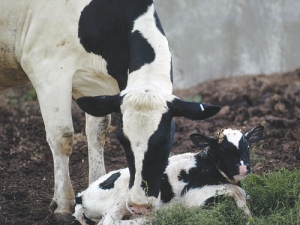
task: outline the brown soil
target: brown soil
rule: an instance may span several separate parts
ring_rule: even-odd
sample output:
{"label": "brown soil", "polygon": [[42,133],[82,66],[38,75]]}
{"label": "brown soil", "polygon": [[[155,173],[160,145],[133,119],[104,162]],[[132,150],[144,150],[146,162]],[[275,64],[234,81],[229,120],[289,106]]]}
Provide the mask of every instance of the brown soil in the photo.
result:
{"label": "brown soil", "polygon": [[[259,173],[272,171],[277,168],[284,168],[291,169],[300,167],[300,129],[299,125],[300,115],[300,70],[289,73],[267,76],[251,76],[216,80],[207,82],[190,89],[174,93],[183,99],[197,99],[201,96],[203,103],[216,104],[223,106],[221,112],[213,118],[203,121],[192,121],[182,118],[176,118],[177,131],[173,150],[173,154],[198,151],[189,140],[189,135],[194,132],[200,132],[213,136],[222,128],[233,127],[246,131],[259,124],[265,126],[264,139],[252,146],[252,173]],[[31,92],[31,85],[10,89],[0,95],[0,223],[9,225],[16,224],[28,225],[37,224],[65,224],[56,220],[49,207],[53,192],[53,164],[51,152],[46,141],[44,127],[37,101],[30,99],[35,97]],[[86,188],[88,176],[87,147],[86,138],[84,134],[84,114],[74,103],[73,108],[73,117],[75,133],[75,145],[70,161],[70,174],[73,184],[76,193]],[[112,115],[112,124],[106,146],[105,157],[107,171],[121,168],[126,166],[124,152],[116,140],[114,132],[118,122],[117,115]]]}

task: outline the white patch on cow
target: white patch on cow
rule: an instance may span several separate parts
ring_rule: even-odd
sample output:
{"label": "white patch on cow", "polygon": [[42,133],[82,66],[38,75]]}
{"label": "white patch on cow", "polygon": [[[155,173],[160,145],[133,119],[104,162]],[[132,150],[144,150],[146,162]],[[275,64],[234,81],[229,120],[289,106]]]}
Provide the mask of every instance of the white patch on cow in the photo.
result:
{"label": "white patch on cow", "polygon": [[132,188],[130,189],[128,199],[132,202],[136,204],[151,204],[155,207],[158,203],[156,198],[152,197],[145,198],[145,193],[141,186],[142,180],[142,175],[141,175],[143,163],[145,152],[148,148],[148,143],[149,139],[158,128],[162,115],[167,112],[167,108],[166,101],[161,95],[154,92],[146,92],[142,90],[137,90],[129,93],[124,97],[123,102],[121,106],[121,110],[123,115],[123,131],[125,136],[129,139],[131,144],[131,148],[134,154],[135,160],[135,167],[136,171],[134,184]]}
{"label": "white patch on cow", "polygon": [[77,70],[73,77],[72,86],[72,95],[74,99],[84,96],[114,95],[120,92],[117,82],[113,77],[108,74],[107,69],[107,63],[105,59],[98,55],[91,53],[87,53],[83,65],[85,70]]}
{"label": "white patch on cow", "polygon": [[241,139],[243,135],[239,130],[225,129],[223,132],[223,133],[227,138],[227,140],[237,147],[238,150],[239,147],[239,142]]}
{"label": "white patch on cow", "polygon": [[200,104],[200,107],[203,112],[204,110],[204,108],[202,104]]}
{"label": "white patch on cow", "polygon": [[142,15],[135,20],[132,32],[139,31],[152,47],[155,53],[155,57],[154,61],[149,64],[144,65],[138,70],[133,72],[129,75],[127,85],[129,86],[121,93],[124,94],[132,90],[143,89],[153,90],[159,92],[166,94],[172,94],[172,84],[170,76],[171,66],[171,53],[169,49],[168,42],[166,38],[157,28],[154,14],[155,11],[153,3],[148,9],[147,12]]}
{"label": "white patch on cow", "polygon": [[196,155],[193,153],[186,153],[184,154],[176,155],[169,158],[169,165],[166,167],[165,172],[168,175],[169,181],[173,189],[173,193],[175,194],[175,197],[180,197],[182,191],[186,184],[184,181],[179,181],[178,179],[178,175],[179,175],[181,170],[183,170],[187,173],[189,173],[189,169],[193,167],[196,167],[196,162],[194,156]]}

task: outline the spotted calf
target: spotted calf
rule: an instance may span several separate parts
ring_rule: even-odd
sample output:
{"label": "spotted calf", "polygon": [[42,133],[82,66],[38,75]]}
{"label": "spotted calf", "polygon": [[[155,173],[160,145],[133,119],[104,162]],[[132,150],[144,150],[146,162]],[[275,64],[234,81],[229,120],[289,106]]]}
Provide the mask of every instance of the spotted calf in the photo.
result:
{"label": "spotted calf", "polygon": [[[236,184],[243,179],[250,173],[249,160],[249,145],[254,142],[259,141],[262,137],[264,127],[258,126],[244,134],[238,130],[226,129],[219,133],[218,138],[213,138],[200,134],[192,134],[191,139],[198,147],[210,147],[198,153],[187,153],[173,156],[169,158],[169,162],[162,179],[160,189],[160,194],[161,204],[177,201],[188,207],[204,205],[217,194],[232,196],[235,200],[238,207],[242,209],[247,217],[251,217],[250,212],[246,205],[246,192]],[[77,195],[76,199],[75,216],[82,224],[90,224],[100,221],[99,224],[139,224],[144,219],[142,218],[127,220],[121,220],[125,216],[138,216],[147,213],[153,209],[151,204],[140,207],[128,203],[126,196],[128,192],[127,186],[130,178],[128,168],[114,171],[100,178],[89,186],[86,190]],[[159,209],[158,205],[155,209]]]}

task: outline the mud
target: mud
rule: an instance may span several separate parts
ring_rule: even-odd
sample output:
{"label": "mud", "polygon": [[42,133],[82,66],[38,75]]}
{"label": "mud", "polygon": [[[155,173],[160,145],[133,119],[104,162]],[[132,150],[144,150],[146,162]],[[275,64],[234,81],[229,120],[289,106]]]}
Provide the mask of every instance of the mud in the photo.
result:
{"label": "mud", "polygon": [[[194,132],[200,132],[213,136],[222,128],[231,127],[240,129],[244,132],[259,124],[265,126],[264,139],[251,147],[252,173],[272,172],[277,168],[286,168],[291,170],[300,166],[300,129],[299,125],[300,115],[300,69],[293,72],[268,76],[263,75],[214,80],[189,89],[175,92],[181,98],[187,100],[200,100],[204,103],[218,104],[223,107],[220,113],[213,118],[203,121],[192,121],[182,118],[176,118],[177,129],[172,154],[200,151],[189,141],[189,135]],[[31,86],[27,85],[21,87],[9,89],[0,95],[0,224],[12,225],[17,224],[29,225],[36,224],[56,225],[65,224],[77,224],[77,222],[63,223],[56,220],[49,206],[53,192],[53,162],[51,152],[47,143],[43,122],[37,101]],[[87,145],[84,128],[84,114],[74,103],[72,112],[75,132],[74,148],[70,160],[70,175],[76,193],[85,189],[88,183]],[[114,132],[118,123],[118,115],[112,115],[112,123],[106,143],[105,159],[107,171],[121,168],[126,166],[125,155],[115,136]]]}

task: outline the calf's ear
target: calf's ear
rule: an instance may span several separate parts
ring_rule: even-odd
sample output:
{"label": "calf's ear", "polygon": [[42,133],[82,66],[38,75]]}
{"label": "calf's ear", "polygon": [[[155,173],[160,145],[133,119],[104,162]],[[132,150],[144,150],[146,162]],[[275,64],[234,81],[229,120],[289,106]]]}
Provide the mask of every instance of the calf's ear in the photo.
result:
{"label": "calf's ear", "polygon": [[211,117],[215,115],[220,111],[221,107],[222,106],[214,105],[208,105],[200,103],[190,102],[186,102],[176,98],[171,102],[167,102],[168,107],[173,117],[178,116],[182,116],[189,119],[194,120],[203,120]]}
{"label": "calf's ear", "polygon": [[194,133],[190,135],[190,138],[193,143],[198,147],[200,148],[204,148],[210,146],[210,147],[212,146],[214,141],[215,141],[215,139],[198,133]]}
{"label": "calf's ear", "polygon": [[246,139],[251,143],[254,142],[256,142],[262,139],[263,133],[264,131],[264,127],[260,125],[252,129],[245,134]]}
{"label": "calf's ear", "polygon": [[96,117],[100,117],[105,116],[114,112],[120,112],[120,105],[122,101],[123,97],[119,95],[115,95],[113,96],[108,96],[82,97],[77,99],[76,102],[81,109],[88,114],[89,114]]}

